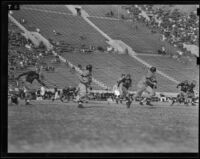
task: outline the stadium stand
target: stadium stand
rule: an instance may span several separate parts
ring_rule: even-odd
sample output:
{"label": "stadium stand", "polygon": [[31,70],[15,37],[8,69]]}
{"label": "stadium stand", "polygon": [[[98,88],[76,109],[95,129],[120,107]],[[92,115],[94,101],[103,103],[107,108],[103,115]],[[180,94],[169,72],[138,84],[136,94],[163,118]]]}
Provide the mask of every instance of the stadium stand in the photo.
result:
{"label": "stadium stand", "polygon": [[[17,12],[14,12],[13,16],[18,20],[22,18],[32,20],[24,25],[28,30],[30,25],[37,27],[41,29],[41,34],[45,37],[57,42],[64,41],[74,47],[74,48],[79,47],[84,43],[86,46],[91,44],[95,46],[106,46],[105,38],[104,38],[96,31],[84,21],[81,17],[66,15],[58,15],[54,13],[50,14],[41,12],[31,11],[33,10],[28,11],[23,9]],[[90,63],[94,66],[94,77],[112,87],[121,74],[121,73],[128,72],[132,74],[134,81],[138,81],[145,72],[145,67],[140,63],[127,55],[121,55],[102,53],[83,54],[79,52],[70,51],[66,52],[62,51],[62,56],[68,59],[77,66],[79,64],[84,65]],[[121,39],[126,39],[128,44],[134,44],[133,49],[137,48],[135,44],[139,45],[138,46],[138,50],[143,51],[151,49],[158,50],[151,46],[150,44],[156,46],[157,43],[151,43],[148,45],[142,40],[146,39],[144,37],[150,36],[151,34],[148,35],[148,30],[142,34],[143,33],[136,33],[143,36],[143,38],[139,39],[135,37],[131,31],[131,29],[127,29],[127,22],[123,22],[108,20],[102,20],[91,18],[93,22],[98,23],[98,26],[103,26],[103,30],[106,32],[113,31],[110,33],[117,35]],[[158,79],[159,83],[158,91],[176,92],[175,84],[170,81],[162,76],[158,75]],[[166,59],[165,66],[165,70],[170,70],[172,65],[167,66],[168,59]],[[55,35],[52,30],[56,29],[62,35],[56,36]],[[177,71],[173,71],[176,76],[180,76],[176,79],[182,79],[183,74],[176,74]],[[184,65],[177,66],[176,62],[172,62],[174,66],[173,68],[180,67],[185,68]],[[163,67],[163,63],[157,62],[156,65],[161,68]],[[80,41],[80,35],[84,35],[82,34],[86,35],[84,40]],[[133,83],[133,89],[134,91],[137,82]],[[123,36],[120,35],[123,33]],[[117,23],[117,27],[115,27]],[[131,40],[134,39],[135,41]],[[165,59],[162,60],[165,61]]]}
{"label": "stadium stand", "polygon": [[[8,62],[9,66],[8,67],[10,68],[8,74],[10,80],[9,81],[9,85],[13,85],[16,86],[16,83],[14,82],[14,78],[21,73],[26,71],[35,69],[35,66],[39,65],[40,66],[50,66],[55,68],[55,72],[51,72],[43,71],[45,78],[51,83],[46,85],[53,88],[55,84],[58,88],[63,88],[66,86],[76,86],[78,82],[77,76],[76,75],[71,73],[69,69],[62,63],[58,63],[52,62],[55,58],[51,53],[47,53],[44,49],[31,47],[31,49],[26,48],[25,46],[26,46],[28,42],[22,35],[22,31],[11,22],[9,20],[9,47]],[[39,86],[36,81],[34,84],[34,88],[37,89],[41,86]],[[101,89],[97,85],[93,84],[93,88],[97,89]]]}
{"label": "stadium stand", "polygon": [[[126,8],[129,10],[130,14],[134,15],[134,19],[143,23],[153,32],[159,32],[167,42],[181,50],[184,53],[189,54],[189,53],[185,47],[184,49],[184,43],[192,45],[197,45],[198,47],[199,24],[199,19],[195,11],[192,11],[188,13],[187,14],[182,12],[178,9],[168,9],[168,10],[161,8],[156,8],[152,5],[133,5]],[[142,12],[144,12],[148,18],[144,18],[146,17],[141,15]]]}
{"label": "stadium stand", "polygon": [[[100,46],[106,48],[107,45],[104,38],[88,24],[80,17],[76,17],[67,15],[59,15],[55,13],[51,13],[51,14],[40,11],[41,12],[29,10],[23,10],[23,9],[18,12],[14,12],[13,16],[19,21],[22,17],[27,20],[28,23],[24,25],[29,31],[31,31],[29,27],[29,25],[34,26],[38,28],[40,28],[40,33],[48,39],[54,39],[54,41],[65,41],[65,42],[70,44],[74,47],[78,48],[82,45],[92,45],[97,47]],[[60,33],[60,35],[55,35],[53,31],[54,30]],[[88,39],[82,41],[86,36],[87,38]],[[32,19],[29,22],[28,19]]]}

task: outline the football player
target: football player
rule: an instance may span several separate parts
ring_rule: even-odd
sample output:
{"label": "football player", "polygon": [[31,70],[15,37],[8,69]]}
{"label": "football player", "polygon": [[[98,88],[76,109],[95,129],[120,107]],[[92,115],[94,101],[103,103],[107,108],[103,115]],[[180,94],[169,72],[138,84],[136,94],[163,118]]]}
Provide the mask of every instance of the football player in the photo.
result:
{"label": "football player", "polygon": [[[153,106],[151,103],[151,99],[155,94],[155,89],[157,88],[156,71],[156,67],[152,67],[148,70],[147,75],[143,76],[141,80],[139,81],[137,85],[137,89],[136,93],[134,97],[134,99],[135,101],[137,97],[144,97],[144,98],[143,102],[141,99],[140,104],[141,105],[143,105],[143,103],[146,99],[146,105]],[[143,95],[142,96],[143,92],[147,92],[147,94]]]}
{"label": "football player", "polygon": [[132,81],[130,73],[129,75],[128,73],[125,77],[121,78],[122,79],[118,81],[118,84],[120,93],[120,97],[121,99],[125,98],[126,100],[127,109],[128,107],[129,109],[132,101],[130,97],[130,94],[128,90],[132,87]]}
{"label": "football player", "polygon": [[30,104],[31,94],[32,86],[32,82],[35,80],[37,80],[40,85],[41,83],[41,85],[46,87],[46,86],[43,81],[42,81],[44,77],[43,76],[42,72],[40,68],[38,68],[34,71],[29,71],[21,74],[16,78],[17,82],[20,78],[22,79],[22,83],[21,83],[24,87],[25,91],[24,89],[25,95],[25,104],[28,105]]}
{"label": "football player", "polygon": [[90,87],[91,89],[92,75],[92,65],[88,64],[90,65],[87,65],[85,71],[84,69],[80,75],[79,74],[79,79],[80,83],[79,83],[77,91],[78,91],[77,94],[77,99],[76,101],[78,102],[78,106],[79,108],[83,108],[83,103],[85,98],[87,98],[87,94]]}
{"label": "football player", "polygon": [[191,103],[194,107],[195,105],[195,100],[196,100],[195,96],[194,89],[196,85],[196,81],[194,80],[190,83],[188,83],[187,94],[187,103],[189,98],[190,100],[191,98]]}
{"label": "football player", "polygon": [[[125,79],[126,75],[125,74],[121,74],[121,76],[117,82],[115,91],[117,92],[118,95],[116,97],[116,101],[117,105],[119,100],[121,104],[122,103],[122,99],[120,95],[120,86],[121,88],[120,84],[122,84],[121,81]],[[116,90],[117,90],[118,91],[116,91]]]}
{"label": "football player", "polygon": [[175,102],[179,102],[180,103],[185,102],[183,103],[187,105],[187,100],[186,102],[187,94],[188,87],[189,85],[188,80],[184,80],[186,81],[182,81],[182,82],[178,84],[176,88],[179,89],[180,92],[178,94],[176,98],[177,99],[173,99],[172,102],[171,106],[173,106]]}

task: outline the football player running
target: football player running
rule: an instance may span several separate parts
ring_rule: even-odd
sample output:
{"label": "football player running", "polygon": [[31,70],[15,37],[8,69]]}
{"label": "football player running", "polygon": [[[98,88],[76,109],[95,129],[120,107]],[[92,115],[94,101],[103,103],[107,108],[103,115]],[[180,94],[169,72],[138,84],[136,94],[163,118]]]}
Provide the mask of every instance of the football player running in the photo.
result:
{"label": "football player running", "polygon": [[36,70],[34,71],[30,71],[20,74],[16,79],[18,84],[19,79],[21,78],[22,82],[21,80],[21,83],[24,88],[25,96],[25,104],[28,105],[30,104],[31,96],[31,92],[33,87],[32,84],[34,80],[38,80],[36,81],[43,86],[45,86],[46,88],[46,86],[42,80],[44,79],[44,77],[40,68],[36,68]]}
{"label": "football player running", "polygon": [[120,100],[120,103],[122,103],[122,99],[120,95],[120,87],[121,81],[125,79],[126,75],[125,74],[121,74],[121,76],[117,82],[118,83],[114,86],[115,94],[116,98],[115,96],[117,105]]}
{"label": "football player running", "polygon": [[80,82],[78,86],[77,93],[77,97],[76,101],[78,102],[78,108],[83,108],[83,103],[85,98],[86,100],[88,91],[91,87],[92,77],[92,65],[88,64],[90,65],[87,65],[85,71],[84,69],[80,75],[79,73],[79,80]]}
{"label": "football player running", "polygon": [[176,98],[177,99],[173,99],[171,105],[172,106],[175,104],[173,103],[179,102],[180,103],[184,102],[185,105],[187,105],[187,100],[186,102],[187,97],[187,93],[189,84],[188,80],[184,80],[186,81],[182,81],[182,82],[178,84],[176,88],[179,89],[179,92]]}
{"label": "football player running", "polygon": [[186,101],[188,104],[189,99],[191,99],[191,102],[192,106],[195,106],[195,99],[196,101],[194,89],[196,85],[196,81],[194,80],[190,83],[188,83],[187,93],[187,97]]}
{"label": "football player running", "polygon": [[[151,67],[148,71],[146,75],[142,77],[142,79],[138,82],[137,86],[137,90],[135,95],[134,98],[135,101],[137,97],[144,97],[144,100],[140,100],[140,105],[143,105],[143,102],[146,101],[146,105],[153,106],[151,103],[151,99],[155,94],[155,89],[157,88],[156,71],[156,67]],[[143,92],[147,92],[147,94],[143,95]]]}
{"label": "football player running", "polygon": [[131,76],[132,75],[128,74],[127,75],[123,77],[123,75],[121,79],[121,80],[118,81],[118,85],[120,94],[120,99],[124,99],[125,97],[127,108],[130,108],[130,106],[132,102],[130,95],[129,90],[132,86],[132,81]]}

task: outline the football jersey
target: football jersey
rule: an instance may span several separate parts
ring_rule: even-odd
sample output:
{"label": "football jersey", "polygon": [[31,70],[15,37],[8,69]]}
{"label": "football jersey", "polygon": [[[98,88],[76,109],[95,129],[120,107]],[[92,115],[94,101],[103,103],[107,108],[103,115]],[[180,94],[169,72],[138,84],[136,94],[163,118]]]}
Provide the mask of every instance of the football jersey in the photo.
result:
{"label": "football jersey", "polygon": [[155,80],[156,78],[155,73],[152,73],[149,69],[147,73],[145,76],[143,76],[139,83],[143,84],[147,84],[146,83],[148,77],[152,82],[154,78]]}
{"label": "football jersey", "polygon": [[122,83],[123,82],[122,86],[123,84],[123,87],[127,88],[127,89],[131,86],[132,80],[130,79],[125,79],[127,78],[123,79]]}
{"label": "football jersey", "polygon": [[181,91],[186,92],[187,92],[188,88],[188,84],[184,83],[180,83],[179,85],[178,83],[178,88],[180,86],[181,87]]}
{"label": "football jersey", "polygon": [[32,83],[35,79],[39,79],[39,74],[34,71],[30,71],[26,76],[26,81],[30,83]]}
{"label": "football jersey", "polygon": [[189,92],[193,93],[194,92],[195,84],[192,83],[188,85],[187,90]]}
{"label": "football jersey", "polygon": [[88,70],[84,70],[81,74],[79,78],[80,82],[84,84],[90,84],[92,80],[92,75]]}

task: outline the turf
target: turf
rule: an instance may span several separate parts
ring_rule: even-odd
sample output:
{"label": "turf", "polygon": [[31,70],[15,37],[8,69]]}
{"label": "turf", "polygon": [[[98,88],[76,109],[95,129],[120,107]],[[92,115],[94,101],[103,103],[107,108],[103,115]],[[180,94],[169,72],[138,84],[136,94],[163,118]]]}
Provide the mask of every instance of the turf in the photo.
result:
{"label": "turf", "polygon": [[168,102],[167,104],[155,103],[155,107],[141,106],[137,104],[133,104],[129,110],[124,105],[118,104],[98,103],[94,102],[88,103],[83,109],[77,108],[76,103],[62,103],[56,100],[54,103],[47,101],[32,101],[33,105],[25,106],[23,102],[20,101],[20,106],[10,105],[8,107],[8,152],[198,152],[198,108],[193,106],[188,107],[177,105],[170,107]]}

